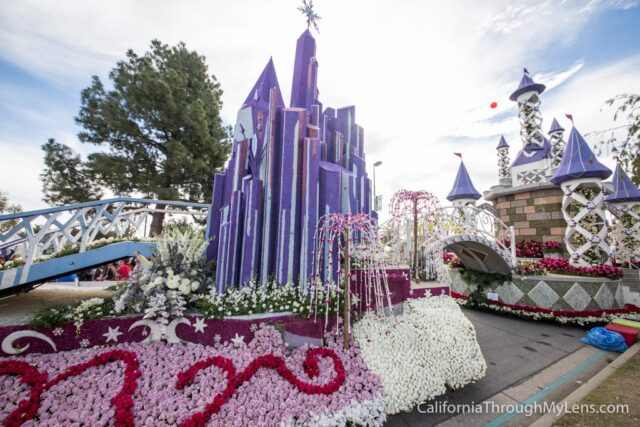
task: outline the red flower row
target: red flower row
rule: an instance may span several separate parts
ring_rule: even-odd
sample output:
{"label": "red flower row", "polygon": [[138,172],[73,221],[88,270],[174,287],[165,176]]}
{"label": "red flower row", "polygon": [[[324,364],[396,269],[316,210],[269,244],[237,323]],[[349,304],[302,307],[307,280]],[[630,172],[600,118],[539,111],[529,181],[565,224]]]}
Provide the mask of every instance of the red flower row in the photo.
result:
{"label": "red flower row", "polygon": [[[561,252],[562,248],[562,243],[554,241],[540,242],[535,240],[525,241],[527,240],[522,240],[516,243],[516,257],[538,258],[543,257],[543,252]],[[510,249],[511,245],[511,240],[506,239],[501,242]]]}
{"label": "red flower row", "polygon": [[585,267],[577,267],[569,264],[569,260],[560,258],[542,258],[536,265],[539,269],[544,269],[550,272],[588,276],[605,277],[612,279],[617,279],[623,276],[623,270],[617,267],[608,265],[601,265]]}
{"label": "red flower row", "polygon": [[[539,307],[535,307],[516,304],[509,304],[502,302],[488,300],[488,304],[502,307],[506,307],[514,310],[518,310],[526,312],[549,314],[556,316],[569,317],[598,317],[609,314],[619,314],[640,313],[640,308],[630,304],[626,304],[624,309],[582,310],[555,310]],[[464,299],[468,299],[468,296],[452,291],[450,293],[453,298]]]}
{"label": "red flower row", "polygon": [[124,381],[119,393],[110,400],[115,407],[115,426],[134,426],[134,418],[130,410],[134,404],[132,396],[137,388],[137,379],[141,374],[139,370],[139,364],[135,353],[119,350],[113,350],[101,354],[86,362],[72,366],[52,380],[48,381],[48,374],[40,372],[36,367],[25,362],[16,360],[0,361],[0,375],[9,374],[20,376],[22,383],[32,386],[28,399],[21,401],[18,406],[4,422],[4,426],[20,426],[25,422],[36,417],[40,405],[42,393],[70,377],[78,375],[90,368],[116,361],[120,361],[125,363]]}
{"label": "red flower row", "polygon": [[216,366],[227,374],[227,387],[206,405],[204,410],[195,414],[183,422],[180,426],[189,427],[200,427],[205,426],[211,416],[219,412],[221,408],[242,384],[251,379],[260,368],[274,369],[284,379],[306,394],[331,394],[335,392],[344,384],[346,377],[343,363],[333,350],[326,348],[313,348],[308,351],[303,365],[305,373],[311,378],[319,376],[319,357],[326,357],[332,359],[336,375],[329,383],[322,385],[309,384],[297,378],[286,365],[285,361],[282,357],[271,355],[263,355],[256,358],[240,373],[236,375],[236,370],[231,360],[221,356],[215,356],[197,362],[186,370],[177,374],[176,388],[180,390],[193,381],[198,372],[211,366]]}

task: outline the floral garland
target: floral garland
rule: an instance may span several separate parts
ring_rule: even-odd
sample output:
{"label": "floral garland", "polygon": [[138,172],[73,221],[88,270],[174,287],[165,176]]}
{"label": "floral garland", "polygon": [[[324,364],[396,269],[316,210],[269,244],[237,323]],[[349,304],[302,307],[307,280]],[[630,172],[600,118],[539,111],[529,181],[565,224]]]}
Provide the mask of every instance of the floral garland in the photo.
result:
{"label": "floral garland", "polygon": [[[34,264],[79,253],[80,249],[80,245],[77,243],[64,247],[48,255],[42,255],[33,259],[32,264]],[[128,242],[153,241],[153,239],[142,239],[134,237],[128,238],[120,238],[111,237],[105,238],[97,239],[87,244],[87,250],[91,250],[117,243]],[[0,266],[0,271],[16,268],[24,265],[26,261],[23,256],[16,256],[15,258]]]}
{"label": "floral garland", "polygon": [[[42,425],[65,425],[81,423],[97,426],[116,424],[120,426],[143,425],[203,425],[208,421],[213,425],[264,425],[279,424],[289,426],[309,425],[338,426],[349,424],[382,426],[386,418],[384,397],[379,378],[369,370],[356,346],[346,349],[332,336],[327,337],[327,347],[317,348],[303,347],[289,351],[275,327],[262,325],[256,332],[253,340],[247,344],[238,339],[228,342],[215,341],[212,345],[153,343],[116,344],[110,352],[100,348],[45,354],[30,354],[21,359],[0,359],[0,393],[4,404],[0,406],[0,424],[18,426],[29,420]],[[198,375],[203,369],[212,370],[212,374]],[[116,378],[125,378],[120,384]]]}
{"label": "floral garland", "polygon": [[469,297],[451,290],[451,295],[459,305],[469,307],[475,307],[492,311],[505,313],[519,317],[537,320],[547,320],[557,322],[563,324],[571,324],[586,325],[604,323],[608,322],[615,318],[622,316],[629,319],[640,320],[640,308],[633,305],[628,304],[622,309],[582,310],[555,310],[539,307],[535,307],[516,304],[508,304],[500,301],[470,302]]}
{"label": "floral garland", "polygon": [[308,350],[304,364],[304,369],[309,378],[314,378],[319,375],[318,356],[330,358],[333,362],[337,377],[325,385],[317,385],[305,383],[299,379],[287,367],[283,358],[272,354],[259,356],[252,361],[247,368],[238,374],[232,361],[219,355],[197,362],[185,371],[178,373],[176,386],[177,390],[182,390],[188,384],[193,382],[196,374],[201,370],[215,365],[227,374],[227,387],[210,402],[206,406],[204,411],[196,413],[182,423],[183,427],[198,427],[206,425],[212,415],[217,414],[222,407],[243,383],[251,379],[260,368],[274,369],[279,375],[302,392],[309,395],[316,394],[328,395],[337,391],[345,382],[344,364],[333,350],[325,348],[315,348]]}
{"label": "floral garland", "polygon": [[16,408],[12,411],[4,422],[4,425],[10,427],[21,425],[25,420],[33,419],[36,415],[40,405],[40,397],[45,387],[47,375],[39,372],[38,369],[23,361],[18,361],[12,360],[10,361],[0,361],[0,375],[15,375],[19,376],[22,383],[31,387],[28,399],[21,400],[18,404]]}
{"label": "floral garland", "polygon": [[0,374],[12,374],[21,376],[21,381],[32,386],[29,399],[21,401],[15,409],[3,423],[7,426],[20,426],[25,422],[35,418],[40,407],[42,393],[50,389],[70,377],[79,375],[87,369],[115,361],[123,361],[126,366],[122,388],[116,396],[111,399],[111,403],[115,406],[115,426],[129,427],[134,425],[134,418],[131,412],[134,403],[132,395],[136,392],[137,385],[136,378],[141,375],[135,353],[118,350],[113,350],[101,354],[86,362],[72,366],[52,380],[47,382],[48,374],[40,372],[36,367],[22,361],[0,361]]}

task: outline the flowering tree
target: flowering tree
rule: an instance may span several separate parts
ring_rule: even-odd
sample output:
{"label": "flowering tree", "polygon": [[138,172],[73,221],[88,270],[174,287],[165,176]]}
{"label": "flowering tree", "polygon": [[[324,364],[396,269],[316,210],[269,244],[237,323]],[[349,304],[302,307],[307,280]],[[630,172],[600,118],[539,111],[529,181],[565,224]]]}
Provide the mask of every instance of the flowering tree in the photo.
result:
{"label": "flowering tree", "polygon": [[[320,218],[316,232],[316,247],[314,265],[314,275],[311,286],[312,300],[317,315],[318,302],[324,303],[325,309],[325,327],[328,323],[329,303],[337,295],[336,306],[340,305],[339,294],[343,293],[343,333],[345,346],[350,347],[351,310],[353,305],[364,301],[366,310],[376,309],[383,310],[385,305],[391,308],[391,303],[386,276],[382,259],[382,248],[377,227],[369,215],[363,214],[336,213],[326,215]],[[358,286],[352,287],[352,256],[355,248],[358,259],[357,263],[362,279]]]}
{"label": "flowering tree", "polygon": [[399,226],[410,218],[412,218],[413,224],[413,266],[414,277],[416,281],[420,280],[419,276],[418,239],[418,215],[424,215],[441,207],[437,197],[428,191],[422,190],[417,191],[401,190],[394,194],[390,203],[390,210],[393,222]]}

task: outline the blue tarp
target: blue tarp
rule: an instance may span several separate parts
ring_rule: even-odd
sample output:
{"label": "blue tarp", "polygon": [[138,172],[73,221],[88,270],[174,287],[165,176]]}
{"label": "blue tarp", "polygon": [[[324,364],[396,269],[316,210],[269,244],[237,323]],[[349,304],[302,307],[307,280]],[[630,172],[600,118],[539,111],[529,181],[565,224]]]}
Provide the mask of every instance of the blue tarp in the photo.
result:
{"label": "blue tarp", "polygon": [[624,352],[629,348],[622,335],[616,332],[607,329],[603,327],[595,327],[588,331],[586,337],[581,339],[580,341],[586,344],[605,350],[615,352]]}

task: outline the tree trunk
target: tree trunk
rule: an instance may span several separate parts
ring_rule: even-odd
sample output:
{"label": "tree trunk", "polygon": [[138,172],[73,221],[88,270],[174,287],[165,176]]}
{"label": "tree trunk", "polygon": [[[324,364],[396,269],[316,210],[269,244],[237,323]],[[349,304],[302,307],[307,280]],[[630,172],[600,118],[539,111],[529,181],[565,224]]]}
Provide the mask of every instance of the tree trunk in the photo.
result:
{"label": "tree trunk", "polygon": [[[162,233],[163,229],[165,214],[164,212],[152,212],[152,221],[150,227],[149,233],[149,237],[154,237]],[[156,204],[155,209],[162,210],[167,206],[163,204]]]}

